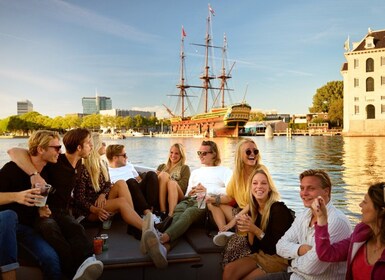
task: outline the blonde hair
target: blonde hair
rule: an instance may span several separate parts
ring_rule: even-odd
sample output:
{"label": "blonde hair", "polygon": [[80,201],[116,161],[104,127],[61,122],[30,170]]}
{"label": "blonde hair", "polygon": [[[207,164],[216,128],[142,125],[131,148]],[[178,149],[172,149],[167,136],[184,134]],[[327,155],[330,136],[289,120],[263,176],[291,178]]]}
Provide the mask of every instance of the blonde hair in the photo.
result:
{"label": "blonde hair", "polygon": [[107,166],[101,159],[99,154],[98,151],[102,145],[102,142],[99,135],[100,134],[94,133],[91,135],[93,146],[93,148],[90,154],[87,158],[83,159],[83,164],[90,176],[93,188],[94,188],[95,192],[99,192],[100,190],[99,180],[100,174],[103,174],[104,179],[109,182],[109,175],[108,171]]}
{"label": "blonde hair", "polygon": [[266,230],[269,220],[271,205],[276,202],[280,200],[280,195],[267,168],[265,166],[261,166],[261,167],[255,170],[250,177],[249,181],[250,191],[250,210],[253,223],[255,222],[259,214],[259,208],[260,206],[257,201],[254,197],[252,193],[252,183],[253,179],[256,174],[262,174],[266,176],[268,183],[270,189],[268,193],[268,198],[266,202],[262,213],[262,217],[260,227],[261,230],[264,231]]}
{"label": "blonde hair", "polygon": [[[235,164],[233,174],[228,184],[230,186],[234,186],[234,189],[236,193],[240,190],[245,190],[247,189],[249,185],[248,185],[250,177],[249,178],[245,177],[243,172],[245,164],[244,163],[242,159],[242,146],[247,143],[252,143],[257,147],[256,143],[251,139],[249,138],[244,138],[237,144],[236,149],[235,160]],[[257,168],[261,167],[261,158],[260,153],[258,153],[255,168]]]}
{"label": "blonde hair", "polygon": [[174,147],[178,149],[180,155],[180,159],[174,167],[171,167],[171,163],[170,156],[168,158],[167,162],[164,167],[162,171],[169,173],[171,173],[172,169],[174,169],[180,166],[180,167],[184,165],[185,165],[186,159],[186,155],[184,147],[181,143],[174,143],[170,148],[170,150]]}
{"label": "blonde hair", "polygon": [[47,130],[39,130],[32,133],[32,134],[29,139],[28,142],[29,151],[30,155],[35,156],[38,154],[38,147],[40,147],[44,149],[47,149],[51,140],[56,139],[60,140],[60,137],[58,133],[59,132]]}

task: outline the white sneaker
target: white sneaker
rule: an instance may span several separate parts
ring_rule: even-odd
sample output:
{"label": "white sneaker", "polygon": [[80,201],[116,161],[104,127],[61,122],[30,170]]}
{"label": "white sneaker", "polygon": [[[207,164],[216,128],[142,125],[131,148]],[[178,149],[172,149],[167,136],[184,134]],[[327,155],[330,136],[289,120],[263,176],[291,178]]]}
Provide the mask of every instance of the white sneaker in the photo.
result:
{"label": "white sneaker", "polygon": [[221,247],[226,245],[229,239],[234,233],[235,232],[231,232],[228,231],[224,232],[220,232],[215,236],[214,236],[213,240],[214,244]]}
{"label": "white sneaker", "polygon": [[148,253],[157,268],[164,268],[168,266],[167,255],[167,250],[160,242],[157,232],[154,231],[156,230],[147,230],[144,234],[143,238],[144,240],[145,246]]}
{"label": "white sneaker", "polygon": [[154,223],[153,214],[150,212],[148,212],[144,217],[142,227],[142,232],[140,244],[140,252],[141,250],[142,254],[146,254],[147,252],[144,241],[144,234],[147,230],[152,229],[154,229]]}
{"label": "white sneaker", "polygon": [[152,214],[153,218],[155,224],[161,223],[161,221],[162,221],[160,217],[155,215],[156,214]]}
{"label": "white sneaker", "polygon": [[79,267],[73,279],[74,280],[93,280],[98,279],[101,275],[103,271],[103,263],[95,258],[95,254],[85,260]]}

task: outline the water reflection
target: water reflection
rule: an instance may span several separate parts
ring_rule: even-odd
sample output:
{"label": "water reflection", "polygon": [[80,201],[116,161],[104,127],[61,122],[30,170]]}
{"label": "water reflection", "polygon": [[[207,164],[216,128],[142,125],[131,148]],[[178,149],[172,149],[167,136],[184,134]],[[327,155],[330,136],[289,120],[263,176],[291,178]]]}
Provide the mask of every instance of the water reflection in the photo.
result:
{"label": "water reflection", "polygon": [[[291,138],[277,137],[268,140],[263,137],[253,137],[261,153],[263,163],[268,167],[285,203],[297,212],[303,208],[301,199],[299,197],[299,174],[303,171],[310,168],[321,168],[326,170],[331,177],[333,185],[332,194],[332,200],[336,206],[347,214],[353,225],[360,219],[360,210],[359,205],[370,184],[385,180],[383,169],[385,165],[385,138],[377,137],[362,137],[356,138],[330,137],[326,136],[320,137],[295,136]],[[156,168],[160,163],[165,162],[168,156],[170,146],[176,142],[182,143],[186,148],[187,158],[187,164],[193,169],[201,165],[196,153],[203,139],[191,138],[152,138],[146,137],[138,138],[133,137],[122,140],[105,139],[107,144],[118,143],[124,144],[130,161],[138,165],[143,165]],[[230,138],[216,138],[214,140],[220,149],[223,165],[233,168],[235,146],[239,140]],[[13,146],[26,146],[27,139],[0,139],[0,167],[8,160],[7,149]]]}

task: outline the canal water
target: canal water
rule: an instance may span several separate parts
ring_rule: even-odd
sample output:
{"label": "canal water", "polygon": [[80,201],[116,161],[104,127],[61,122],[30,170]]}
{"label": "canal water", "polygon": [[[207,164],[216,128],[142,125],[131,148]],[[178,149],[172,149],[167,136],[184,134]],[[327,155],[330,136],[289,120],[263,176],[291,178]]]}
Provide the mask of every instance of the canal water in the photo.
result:
{"label": "canal water", "polygon": [[[353,225],[360,220],[360,210],[359,205],[370,184],[381,181],[385,181],[385,138],[377,137],[308,136],[294,136],[290,138],[282,136],[269,139],[262,137],[251,137],[257,144],[261,154],[263,163],[268,167],[285,203],[295,211],[301,211],[302,203],[299,197],[299,184],[298,175],[307,168],[321,168],[326,170],[331,177],[333,185],[332,194],[332,199],[335,205],[347,215]],[[129,160],[134,164],[151,167],[156,167],[167,160],[169,148],[173,143],[178,142],[185,146],[187,154],[187,164],[193,169],[199,167],[200,163],[196,153],[202,140],[198,138],[171,138],[149,137],[128,137],[130,138],[116,140],[105,138],[106,144],[119,143],[125,145]],[[215,138],[214,140],[220,148],[222,160],[222,164],[231,168],[233,167],[235,147],[240,138]],[[0,167],[8,160],[7,149],[14,146],[26,147],[28,139],[0,139]]]}

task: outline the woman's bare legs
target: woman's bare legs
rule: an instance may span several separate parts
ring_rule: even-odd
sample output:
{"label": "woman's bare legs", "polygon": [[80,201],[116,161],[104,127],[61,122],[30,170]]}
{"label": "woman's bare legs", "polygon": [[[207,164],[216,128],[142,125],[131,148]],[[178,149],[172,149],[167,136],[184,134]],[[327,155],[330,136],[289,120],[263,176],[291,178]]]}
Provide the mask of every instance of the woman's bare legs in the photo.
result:
{"label": "woman's bare legs", "polygon": [[226,231],[230,229],[231,227],[230,228],[226,227],[227,223],[227,221],[231,221],[232,219],[232,211],[233,207],[231,206],[222,204],[218,207],[211,204],[207,204],[208,208],[211,212],[213,216],[213,218],[220,232],[221,231]]}
{"label": "woman's bare legs", "polygon": [[[104,209],[110,213],[114,213],[119,212],[126,223],[131,225],[140,230],[142,230],[143,221],[133,208],[127,202],[124,197],[118,197],[120,198],[108,199],[106,202]],[[95,214],[91,213],[88,218],[93,221],[94,221],[98,220],[98,216]]]}
{"label": "woman's bare legs", "polygon": [[256,264],[255,260],[250,257],[244,257],[238,260],[228,263],[224,268],[222,280],[233,280],[242,279],[246,276],[252,271],[256,268]]}
{"label": "woman's bare legs", "polygon": [[168,196],[168,200],[169,210],[168,214],[169,216],[173,216],[175,207],[176,207],[177,203],[183,199],[184,197],[183,191],[182,190],[177,182],[173,180],[168,180],[167,186]]}
{"label": "woman's bare legs", "polygon": [[134,207],[131,194],[128,188],[127,183],[123,180],[119,180],[112,186],[110,191],[109,194],[109,199],[114,199],[120,197],[126,198],[125,199],[132,208],[134,208]]}
{"label": "woman's bare legs", "polygon": [[168,173],[164,172],[160,172],[158,175],[159,189],[159,203],[160,211],[162,212],[166,212],[167,208],[166,205],[167,193],[167,189],[168,189],[167,185],[169,181],[170,176]]}

